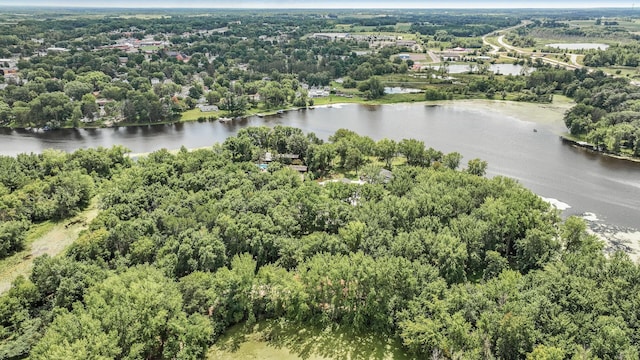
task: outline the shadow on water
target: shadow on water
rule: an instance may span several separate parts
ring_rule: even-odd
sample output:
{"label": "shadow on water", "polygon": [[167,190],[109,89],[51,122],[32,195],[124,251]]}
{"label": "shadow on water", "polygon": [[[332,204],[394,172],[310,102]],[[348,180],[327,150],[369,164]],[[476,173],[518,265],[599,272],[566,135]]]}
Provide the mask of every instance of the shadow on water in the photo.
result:
{"label": "shadow on water", "polygon": [[629,160],[607,156],[587,149],[573,146],[567,143],[563,143],[564,147],[568,148],[568,150],[590,162],[597,163],[597,166],[601,166],[611,171],[624,171],[629,170],[633,171],[640,168],[640,163]]}
{"label": "shadow on water", "polygon": [[105,132],[103,129],[90,128],[82,130],[85,135],[93,139],[97,139],[102,138]]}

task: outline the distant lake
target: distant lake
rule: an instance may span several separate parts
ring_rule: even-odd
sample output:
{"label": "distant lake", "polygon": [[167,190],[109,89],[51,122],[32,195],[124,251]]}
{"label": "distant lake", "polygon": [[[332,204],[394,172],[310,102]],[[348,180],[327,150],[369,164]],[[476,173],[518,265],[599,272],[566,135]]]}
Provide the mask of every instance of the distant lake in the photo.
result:
{"label": "distant lake", "polygon": [[[520,75],[523,67],[522,65],[506,64],[491,64],[488,70],[496,74],[509,75]],[[453,64],[448,66],[448,73],[453,74],[468,73],[470,69],[469,65],[457,64]],[[478,65],[474,64],[474,72],[477,71],[477,66]],[[534,71],[535,69],[529,67],[529,71]]]}
{"label": "distant lake", "polygon": [[559,43],[555,44],[547,44],[546,47],[552,47],[561,49],[572,50],[586,50],[597,49],[606,50],[609,46],[609,45],[598,43]]}

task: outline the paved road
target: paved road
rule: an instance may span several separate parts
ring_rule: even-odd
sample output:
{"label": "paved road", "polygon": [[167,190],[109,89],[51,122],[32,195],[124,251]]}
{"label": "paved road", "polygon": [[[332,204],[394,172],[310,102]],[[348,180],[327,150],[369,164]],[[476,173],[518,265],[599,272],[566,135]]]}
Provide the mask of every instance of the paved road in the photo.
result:
{"label": "paved road", "polygon": [[500,50],[500,47],[488,41],[487,38],[488,37],[492,35],[497,34],[503,33],[531,24],[532,22],[528,20],[523,20],[520,24],[510,27],[503,29],[487,34],[485,34],[482,38],[484,44],[492,47],[491,54],[498,54]]}
{"label": "paved road", "polygon": [[427,53],[430,58],[431,58],[433,64],[434,63],[439,63],[441,62],[441,58],[432,51],[428,51]]}
{"label": "paved road", "polygon": [[[523,55],[528,56],[533,60],[538,59],[548,64],[561,66],[567,69],[581,69],[582,65],[578,64],[578,56],[574,54],[571,54],[571,63],[567,63],[559,60],[547,58],[546,55],[555,55],[552,53],[536,53],[526,50],[507,44],[504,40],[504,35],[499,35],[497,40],[501,47],[507,50]],[[499,34],[516,29],[520,27],[530,25],[530,21],[523,20],[519,25],[514,26],[494,32]],[[487,40],[488,34],[482,37],[482,40],[484,44],[491,46],[492,50],[491,51],[492,54],[498,54],[500,49],[496,45],[491,43]],[[505,57],[507,56],[503,55],[501,56]]]}

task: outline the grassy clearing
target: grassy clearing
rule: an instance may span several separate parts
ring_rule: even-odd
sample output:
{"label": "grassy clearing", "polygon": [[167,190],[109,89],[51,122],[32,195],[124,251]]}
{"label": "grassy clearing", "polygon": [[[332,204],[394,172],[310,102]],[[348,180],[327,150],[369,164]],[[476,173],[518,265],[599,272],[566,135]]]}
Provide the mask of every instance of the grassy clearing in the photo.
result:
{"label": "grassy clearing", "polygon": [[[67,219],[59,222],[46,222],[32,226],[27,236],[25,250],[11,256],[0,261],[0,294],[9,289],[13,281],[20,275],[26,276],[31,271],[34,259],[41,255],[47,254],[51,256],[55,256],[62,252],[67,246],[77,239],[81,231],[87,228],[87,224],[91,222],[97,215],[99,211],[97,198],[94,198],[88,208],[71,219]],[[67,227],[66,224],[78,219],[82,219],[78,223]]]}
{"label": "grassy clearing", "polygon": [[[40,238],[50,231],[56,224],[56,223],[49,221],[33,225],[28,232],[25,242],[25,249],[1,260],[0,261],[0,284],[4,284],[7,279],[5,279],[11,271],[11,269],[18,267],[23,261],[24,263],[26,257],[29,257],[31,245],[35,240]],[[4,285],[0,285],[0,291],[1,293]],[[10,279],[9,283],[14,279]]]}
{"label": "grassy clearing", "polygon": [[142,51],[155,51],[159,50],[163,48],[162,46],[154,45],[150,45],[148,46],[141,46],[140,49]]}
{"label": "grassy clearing", "polygon": [[627,77],[635,77],[640,76],[640,72],[637,68],[629,67],[598,67],[597,69],[602,71],[608,74]]}
{"label": "grassy clearing", "polygon": [[406,32],[410,31],[412,23],[397,23],[395,26],[396,31],[402,32]]}
{"label": "grassy clearing", "polygon": [[314,326],[293,324],[282,321],[263,321],[251,327],[240,325],[231,328],[210,350],[207,355],[207,359],[231,360],[237,359],[290,360],[302,359],[313,360],[338,359],[407,359],[411,358],[404,352],[399,341],[372,334],[356,334],[344,328],[334,327],[323,328]]}
{"label": "grassy clearing", "polygon": [[193,108],[195,109],[188,110],[182,113],[181,116],[180,121],[193,121],[203,117],[207,118],[208,117],[221,117],[223,112],[219,111],[203,112],[198,108]]}
{"label": "grassy clearing", "polygon": [[370,31],[374,31],[376,27],[374,26],[364,26],[348,24],[336,24],[333,29],[330,29],[330,31],[342,32],[357,33]]}
{"label": "grassy clearing", "polygon": [[388,104],[405,103],[423,101],[425,96],[423,93],[417,93],[415,94],[388,94],[378,99],[373,100],[369,100],[356,96],[351,97],[337,96],[333,96],[318,98],[314,98],[314,106],[321,106],[342,103],[357,103],[367,105],[377,105]]}

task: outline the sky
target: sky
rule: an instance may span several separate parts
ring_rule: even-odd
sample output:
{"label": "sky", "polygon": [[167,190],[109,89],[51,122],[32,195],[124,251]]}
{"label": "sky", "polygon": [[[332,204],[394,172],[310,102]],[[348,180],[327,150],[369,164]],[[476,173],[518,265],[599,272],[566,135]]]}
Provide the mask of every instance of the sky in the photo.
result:
{"label": "sky", "polygon": [[562,1],[502,0],[485,1],[457,0],[401,0],[397,1],[391,0],[319,0],[313,1],[275,0],[141,0],[6,0],[0,0],[0,6],[50,6],[73,7],[148,8],[365,8],[494,8],[586,8],[609,7],[632,7],[635,0],[621,1],[566,0]]}

